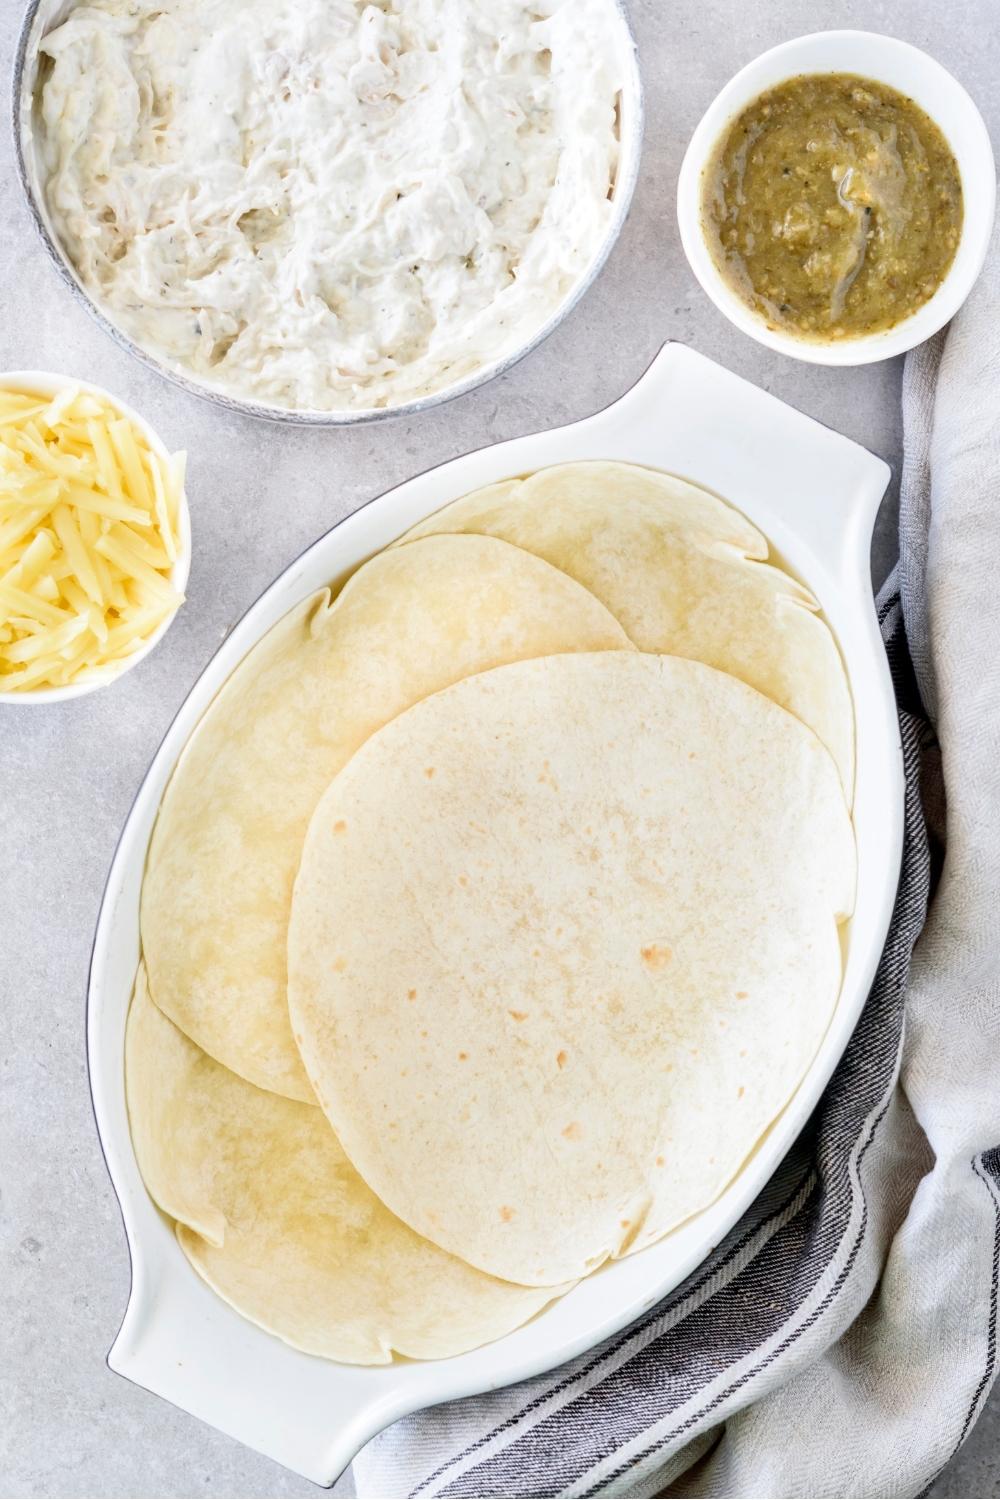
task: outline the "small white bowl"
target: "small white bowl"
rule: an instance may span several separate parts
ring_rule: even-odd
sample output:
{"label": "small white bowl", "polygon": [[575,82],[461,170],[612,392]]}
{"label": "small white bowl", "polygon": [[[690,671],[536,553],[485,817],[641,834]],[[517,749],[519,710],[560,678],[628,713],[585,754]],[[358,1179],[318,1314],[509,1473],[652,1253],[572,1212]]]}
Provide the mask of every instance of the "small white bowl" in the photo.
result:
{"label": "small white bowl", "polygon": [[[0,372],[0,390],[20,390],[50,398],[69,388],[76,388],[107,403],[134,424],[152,451],[166,461],[170,453],[149,423],[137,412],[110,392],[89,382],[65,375],[30,371]],[[12,692],[0,692],[0,704],[35,705],[60,702],[83,696],[113,683],[150,654],[178,614],[175,608],[133,654],[107,667],[106,675],[82,683]],[[191,530],[186,491],[182,491],[179,508],[177,541],[178,555],[168,580],[180,594],[185,591],[191,564]]]}
{"label": "small white bowl", "polygon": [[[996,198],[995,164],[988,131],[971,97],[950,73],[924,52],[896,38],[854,30],[821,32],[793,39],[764,53],[740,71],[713,101],[695,130],[682,163],[678,186],[678,218],[684,252],[705,293],[735,326],[765,346],[803,361],[834,366],[860,365],[902,354],[932,336],[954,315],[968,295],[982,267],[990,241]],[[954,262],[935,295],[895,327],[873,334],[830,342],[813,341],[772,328],[727,283],[715,263],[702,229],[702,171],[725,130],[754,98],[781,83],[802,74],[848,72],[888,85],[914,100],[941,129],[955,157],[962,181],[964,208],[963,227]]]}

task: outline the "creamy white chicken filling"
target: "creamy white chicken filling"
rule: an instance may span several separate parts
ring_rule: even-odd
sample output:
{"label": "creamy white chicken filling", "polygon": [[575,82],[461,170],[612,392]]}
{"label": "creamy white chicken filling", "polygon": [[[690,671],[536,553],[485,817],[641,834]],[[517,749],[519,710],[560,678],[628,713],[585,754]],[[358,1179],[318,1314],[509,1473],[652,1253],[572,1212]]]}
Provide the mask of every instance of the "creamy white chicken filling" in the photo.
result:
{"label": "creamy white chicken filling", "polygon": [[85,287],[114,323],[168,364],[241,398],[298,409],[345,410],[395,405],[448,386],[530,341],[584,274],[607,231],[618,155],[619,23],[608,0],[88,0],[44,39],[39,93],[40,147],[46,199],[55,228]]}

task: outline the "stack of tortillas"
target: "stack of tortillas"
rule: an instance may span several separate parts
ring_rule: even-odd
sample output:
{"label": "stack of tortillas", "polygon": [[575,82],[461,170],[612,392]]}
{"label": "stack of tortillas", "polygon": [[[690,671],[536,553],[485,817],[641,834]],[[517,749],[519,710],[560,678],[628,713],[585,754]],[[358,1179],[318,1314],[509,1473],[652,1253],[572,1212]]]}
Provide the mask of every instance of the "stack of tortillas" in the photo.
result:
{"label": "stack of tortillas", "polygon": [[169,782],[151,843],[141,907],[143,957],[127,1028],[126,1077],[133,1141],[146,1183],[199,1274],[244,1315],[303,1350],[354,1363],[455,1354],[508,1332],[608,1259],[641,1249],[711,1203],[732,1179],[799,1084],[827,1028],[841,985],[841,934],[853,904],[852,708],[840,654],[808,591],[769,561],[766,539],[728,504],[675,477],[616,463],[566,465],[483,490],[451,505],[358,570],[335,600],[326,591],[295,608],[243,660],[201,721]]}

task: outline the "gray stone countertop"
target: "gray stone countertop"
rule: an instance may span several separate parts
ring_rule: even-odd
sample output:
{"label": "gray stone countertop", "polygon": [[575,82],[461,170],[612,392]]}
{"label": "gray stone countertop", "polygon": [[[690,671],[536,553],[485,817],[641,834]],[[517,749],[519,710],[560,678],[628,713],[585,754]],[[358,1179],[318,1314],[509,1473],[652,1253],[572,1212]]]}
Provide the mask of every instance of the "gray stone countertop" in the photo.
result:
{"label": "gray stone countertop", "polygon": [[[1000,11],[993,0],[906,0],[630,0],[647,90],[647,127],[640,183],[625,231],[598,283],[553,337],[504,378],[424,416],[339,432],[280,429],[224,413],[175,389],[116,348],[63,287],[41,250],[15,180],[6,110],[0,138],[0,367],[68,371],[107,386],[148,415],[170,446],[188,449],[195,552],[188,601],[161,648],[117,686],[64,706],[0,709],[0,1030],[2,1225],[0,1284],[0,1493],[13,1496],[314,1495],[315,1488],[113,1375],[103,1361],[125,1306],[130,1276],[121,1223],[95,1134],[87,1083],[84,1042],[84,994],[90,947],[101,891],[119,831],[149,759],[189,687],[226,632],[280,569],[334,522],[391,485],[465,450],[593,413],[631,386],[665,338],[681,339],[885,457],[897,475],[901,455],[900,362],[837,371],[776,357],[732,329],[701,293],[681,256],[674,214],[676,175],[684,146],[703,109],[726,80],[757,53],[790,36],[841,25],[890,32],[930,50],[968,86],[1000,142]],[[934,1494],[1000,1496],[1000,1401],[994,1401]],[[876,527],[872,574],[879,583],[895,560],[895,479]],[[0,76],[8,79],[22,8],[20,0],[0,0]]]}

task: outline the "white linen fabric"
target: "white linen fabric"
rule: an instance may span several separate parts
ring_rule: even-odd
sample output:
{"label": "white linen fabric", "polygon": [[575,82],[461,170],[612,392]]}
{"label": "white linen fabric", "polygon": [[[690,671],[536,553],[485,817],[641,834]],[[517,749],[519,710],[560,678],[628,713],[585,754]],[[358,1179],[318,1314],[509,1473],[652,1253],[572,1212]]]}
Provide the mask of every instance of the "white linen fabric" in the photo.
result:
{"label": "white linen fabric", "polygon": [[853,1040],[806,1132],[751,1211],[705,1264],[650,1314],[591,1353],[533,1382],[417,1414],[394,1425],[366,1447],[353,1466],[359,1496],[848,1496],[914,1496],[928,1487],[971,1429],[996,1376],[1000,1222],[1000,244],[996,243],[983,278],[950,329],[907,357],[904,381],[905,458],[901,483],[901,565],[878,600],[879,617],[896,684],[907,778],[905,859],[893,923],[876,981]]}

